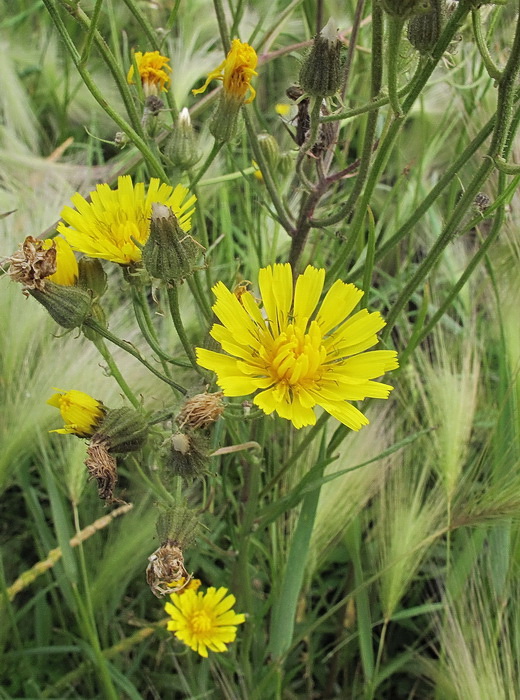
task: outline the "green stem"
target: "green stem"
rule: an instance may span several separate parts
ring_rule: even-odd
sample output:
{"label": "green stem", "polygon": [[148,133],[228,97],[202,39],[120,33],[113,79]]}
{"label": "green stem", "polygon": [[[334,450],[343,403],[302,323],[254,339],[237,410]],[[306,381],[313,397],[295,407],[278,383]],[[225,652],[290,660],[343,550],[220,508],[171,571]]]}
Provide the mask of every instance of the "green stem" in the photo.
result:
{"label": "green stem", "polygon": [[217,155],[224,145],[224,141],[215,141],[213,145],[212,149],[205,161],[201,167],[198,171],[193,180],[191,180],[189,187],[192,190],[202,177],[207,171]]}
{"label": "green stem", "polygon": [[164,375],[146,360],[132,344],[117,337],[92,318],[88,318],[84,321],[84,325],[93,330],[103,337],[127,352],[135,358],[156,376],[166,383],[171,386],[185,396],[188,391],[183,387]]}
{"label": "green stem", "polygon": [[193,348],[186,334],[180,313],[177,286],[173,283],[167,287],[167,292],[169,305],[171,316],[179,338],[189,360],[191,364],[198,374],[204,376],[202,370],[197,363],[196,357]]}
{"label": "green stem", "polygon": [[497,81],[500,80],[501,74],[500,69],[496,66],[490,54],[482,32],[482,27],[480,9],[474,9],[472,12],[472,21],[475,40],[483,62],[486,69],[489,75],[492,79]]}
{"label": "green stem", "polygon": [[388,88],[389,101],[396,117],[399,117],[402,113],[401,107],[398,96],[398,78],[399,56],[399,50],[401,42],[401,37],[404,21],[402,18],[388,15],[387,62]]}
{"label": "green stem", "polygon": [[112,355],[101,337],[96,337],[93,342],[107,364],[111,374],[117,382],[125,395],[135,408],[140,408],[141,404],[140,402],[132,391],[119,370]]}
{"label": "green stem", "polygon": [[96,0],[96,4],[93,12],[85,43],[81,55],[81,59],[80,59],[83,63],[87,62],[89,57],[100,14],[100,11],[104,0]]}
{"label": "green stem", "polygon": [[229,32],[227,26],[223,5],[221,0],[213,0],[214,7],[220,34],[221,40],[225,54],[229,51],[231,44]]}

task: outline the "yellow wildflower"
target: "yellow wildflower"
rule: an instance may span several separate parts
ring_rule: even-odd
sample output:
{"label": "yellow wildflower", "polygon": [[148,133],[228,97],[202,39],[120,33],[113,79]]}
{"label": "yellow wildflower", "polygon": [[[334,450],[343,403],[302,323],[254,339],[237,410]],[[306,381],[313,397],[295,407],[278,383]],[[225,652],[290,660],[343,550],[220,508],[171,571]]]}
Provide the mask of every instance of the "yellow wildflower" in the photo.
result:
{"label": "yellow wildflower", "polygon": [[292,105],[285,103],[277,103],[275,106],[275,111],[278,115],[283,116],[287,116],[291,113]]}
{"label": "yellow wildflower", "polygon": [[[209,73],[205,84],[200,88],[192,90],[193,94],[198,94],[204,92],[212,80],[222,80],[224,92],[229,96],[242,103],[248,104],[252,102],[256,95],[256,91],[250,84],[252,77],[258,75],[255,70],[258,60],[255,50],[248,44],[242,42],[238,39],[234,39],[225,60],[215,69]],[[248,90],[250,94],[248,98],[244,99]]]}
{"label": "yellow wildflower", "polygon": [[66,240],[60,236],[50,239],[44,239],[42,248],[48,251],[54,244],[56,251],[56,272],[47,278],[50,281],[65,286],[72,286],[76,284],[79,274],[78,265],[76,258],[72,249]]}
{"label": "yellow wildflower", "polygon": [[197,360],[200,366],[217,372],[217,382],[226,396],[244,396],[260,390],[253,400],[267,415],[276,412],[299,428],[317,422],[313,407],[319,406],[353,430],[358,430],[370,421],[349,402],[369,398],[387,398],[392,387],[371,380],[398,367],[396,351],[384,350],[363,352],[377,343],[376,333],[386,325],[380,314],[362,309],[347,319],[363,295],[362,291],[339,280],[334,283],[317,309],[325,278],[325,270],[309,266],[297,280],[294,292],[291,265],[279,264],[259,270],[259,286],[263,301],[264,314],[259,308],[252,294],[246,290],[239,299],[220,282],[212,288],[217,300],[212,309],[222,324],[214,324],[210,333],[228,355],[197,347]]}
{"label": "yellow wildflower", "polygon": [[147,191],[143,182],[134,185],[129,175],[118,177],[118,186],[113,191],[108,184],[99,184],[95,191],[90,193],[90,203],[79,192],[73,196],[71,201],[76,208],[65,206],[61,213],[61,217],[66,223],[61,222],[57,229],[64,236],[72,248],[94,258],[100,258],[125,265],[141,261],[141,249],[136,242],[142,246],[146,243],[150,232],[150,220],[153,203],[164,204],[173,211],[182,230],[186,232],[190,230],[196,196],[189,196],[188,189],[179,184],[174,188],[155,178],[151,178]]}
{"label": "yellow wildflower", "polygon": [[228,589],[224,587],[218,589],[211,587],[204,593],[189,589],[183,591],[182,595],[176,594],[170,595],[171,603],[166,603],[165,610],[172,618],[167,624],[167,629],[173,632],[179,640],[204,657],[208,657],[208,650],[215,652],[223,652],[228,650],[226,644],[236,640],[237,625],[242,623],[246,620],[244,614],[237,614],[231,609],[237,599],[232,595],[227,595]]}
{"label": "yellow wildflower", "polygon": [[[141,80],[145,96],[156,95],[160,92],[167,92],[167,85],[170,81],[170,77],[171,69],[168,63],[170,59],[162,55],[157,50],[153,52],[135,52],[134,56],[135,60]],[[129,69],[127,76],[127,80],[129,84],[134,84],[134,64]]]}
{"label": "yellow wildflower", "polygon": [[102,403],[83,392],[75,390],[64,391],[59,389],[47,402],[48,404],[59,409],[65,424],[64,428],[58,429],[51,431],[63,434],[74,434],[80,437],[91,437],[97,430],[105,415],[106,409]]}

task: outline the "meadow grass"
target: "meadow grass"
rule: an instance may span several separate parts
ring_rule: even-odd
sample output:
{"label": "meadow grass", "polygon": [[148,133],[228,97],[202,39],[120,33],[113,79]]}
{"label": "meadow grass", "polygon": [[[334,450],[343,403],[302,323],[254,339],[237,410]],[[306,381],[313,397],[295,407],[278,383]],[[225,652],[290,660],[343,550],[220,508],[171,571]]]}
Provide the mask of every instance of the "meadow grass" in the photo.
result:
{"label": "meadow grass", "polygon": [[[198,196],[191,230],[177,246],[197,240],[196,262],[183,283],[138,276],[139,268],[102,261],[109,286],[101,301],[109,328],[104,338],[87,324],[66,330],[4,274],[0,308],[0,555],[0,698],[219,698],[249,700],[308,698],[477,700],[517,698],[520,686],[518,557],[520,498],[520,377],[518,208],[520,24],[518,3],[447,2],[442,33],[422,55],[409,43],[405,23],[397,45],[391,9],[414,3],[302,0],[257,3],[34,0],[0,1],[0,115],[0,217],[2,271],[24,238],[54,236],[61,211],[76,191],[86,196],[101,182],[116,188],[118,175],[147,183],[154,177],[190,188]],[[186,399],[171,382],[193,395],[216,390],[215,375],[189,363],[195,346],[221,351],[208,332],[215,321],[212,287],[218,282],[259,302],[258,270],[290,260],[296,278],[309,264],[326,271],[325,290],[340,279],[366,292],[358,307],[380,312],[387,321],[378,350],[397,350],[401,366],[383,378],[394,387],[389,399],[357,402],[371,423],[356,432],[318,408],[316,424],[299,429],[278,414],[266,415],[251,397],[225,397],[225,412],[212,426],[192,429],[176,421]],[[167,630],[166,600],[153,596],[145,576],[149,556],[170,538],[182,544],[185,566],[205,587],[226,588],[237,598],[233,610],[246,615],[227,651],[203,658]],[[102,503],[85,468],[88,440],[48,432],[62,426],[56,410],[45,403],[56,389],[84,391],[112,409],[130,405],[148,422],[149,436],[138,451],[117,453],[119,502]],[[302,112],[286,95],[331,14],[343,39],[341,81],[332,95],[311,96],[305,143],[293,142]],[[233,121],[211,122],[224,89],[214,81],[202,96],[191,94],[223,60],[235,36],[256,48],[255,100],[237,106],[237,132],[220,139]],[[134,51],[159,51],[170,59],[172,77],[157,116],[145,116],[143,85],[126,82]],[[199,160],[180,166],[169,143],[180,130],[179,111],[189,107]],[[199,522],[196,532],[180,535],[179,519],[186,511]],[[308,154],[327,124],[333,136],[321,151]],[[190,446],[172,461],[171,433]]]}

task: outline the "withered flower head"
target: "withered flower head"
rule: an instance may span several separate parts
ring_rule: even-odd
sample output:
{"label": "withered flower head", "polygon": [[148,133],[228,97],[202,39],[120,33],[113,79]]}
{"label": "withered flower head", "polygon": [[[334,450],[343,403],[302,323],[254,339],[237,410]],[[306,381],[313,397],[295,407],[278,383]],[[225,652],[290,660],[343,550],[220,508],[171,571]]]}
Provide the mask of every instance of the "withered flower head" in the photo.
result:
{"label": "withered flower head", "polygon": [[26,289],[36,289],[43,292],[45,286],[45,279],[55,273],[57,268],[56,259],[57,255],[55,243],[46,249],[44,242],[29,235],[20,246],[20,250],[14,253],[9,259],[11,264],[8,273],[14,281],[22,283]]}
{"label": "withered flower head", "polygon": [[190,430],[176,433],[166,440],[162,447],[161,454],[166,473],[165,475],[172,474],[188,480],[201,476],[207,465],[209,455],[208,442],[207,438],[203,434]]}
{"label": "withered flower head", "polygon": [[196,429],[205,428],[216,421],[223,413],[225,406],[222,400],[223,392],[209,393],[205,392],[194,396],[187,400],[183,406],[177,418],[177,422],[181,428],[185,426],[190,429]]}
{"label": "withered flower head", "polygon": [[190,582],[192,577],[186,570],[182,551],[175,541],[167,540],[157,549],[148,558],[149,563],[146,570],[146,578],[152,592],[157,598],[166,595],[183,590]]}
{"label": "withered flower head", "polygon": [[89,475],[90,479],[96,479],[98,488],[98,494],[100,498],[108,503],[125,502],[114,498],[113,493],[118,480],[116,459],[108,453],[108,443],[92,440],[87,449],[87,457],[85,462]]}

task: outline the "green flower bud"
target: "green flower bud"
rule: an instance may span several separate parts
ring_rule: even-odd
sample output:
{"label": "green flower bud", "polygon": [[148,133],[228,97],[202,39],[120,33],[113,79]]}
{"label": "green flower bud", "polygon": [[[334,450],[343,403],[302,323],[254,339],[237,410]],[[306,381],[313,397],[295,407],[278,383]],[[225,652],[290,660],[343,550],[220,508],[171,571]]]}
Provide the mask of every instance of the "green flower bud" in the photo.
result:
{"label": "green flower bud", "polygon": [[197,147],[197,140],[196,135],[191,123],[189,112],[185,107],[180,113],[166,148],[166,154],[174,166],[184,169],[190,168],[200,160],[201,154]]}
{"label": "green flower bud", "polygon": [[312,49],[301,67],[299,79],[300,85],[304,92],[315,97],[333,96],[341,86],[341,51],[342,43],[338,35],[335,23],[332,17],[327,24],[315,38]]}
{"label": "green flower bud", "polygon": [[259,146],[268,164],[271,171],[275,170],[277,168],[280,158],[280,150],[276,139],[271,135],[267,133],[262,133],[257,136]]}
{"label": "green flower bud", "polygon": [[82,257],[78,264],[79,273],[78,286],[86,290],[90,290],[94,294],[94,298],[101,298],[107,289],[107,276],[99,259],[86,257]]}
{"label": "green flower bud", "polygon": [[142,261],[148,273],[153,277],[169,282],[180,282],[192,274],[196,268],[196,263],[204,249],[193,237],[182,230],[173,211],[166,206],[158,203],[153,203],[149,238],[143,248],[142,253]]}
{"label": "green flower bud", "polygon": [[294,172],[295,164],[293,155],[289,152],[284,152],[280,154],[280,158],[278,164],[278,170],[280,174],[284,177],[288,176]]}
{"label": "green flower bud", "polygon": [[382,8],[391,16],[405,20],[415,16],[429,12],[431,8],[431,4],[430,0],[380,0]]}
{"label": "green flower bud", "polygon": [[165,468],[165,476],[171,475],[180,476],[184,479],[190,480],[201,476],[205,470],[207,466],[209,455],[209,443],[207,438],[199,432],[187,430],[173,434],[163,445],[161,453],[162,461]]}
{"label": "green flower bud", "polygon": [[92,305],[92,298],[90,293],[78,287],[59,285],[46,280],[44,290],[32,289],[26,291],[45,307],[51,316],[58,324],[64,328],[69,329],[80,327],[90,314]]}
{"label": "green flower bud", "polygon": [[446,5],[445,0],[431,0],[431,11],[411,18],[408,27],[408,38],[411,44],[423,55],[428,55],[440,36],[443,26],[446,13]]}
{"label": "green flower bud", "polygon": [[139,450],[143,445],[148,435],[148,424],[141,413],[129,407],[122,407],[117,409],[109,409],[100,425],[92,438],[92,443],[106,444],[107,448],[110,453],[121,453]]}

